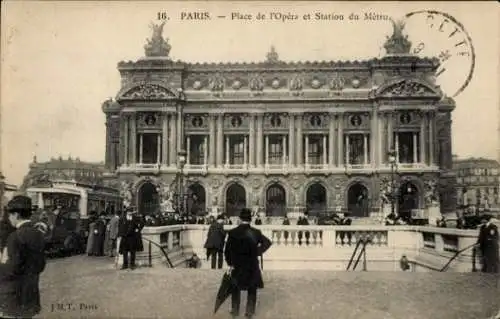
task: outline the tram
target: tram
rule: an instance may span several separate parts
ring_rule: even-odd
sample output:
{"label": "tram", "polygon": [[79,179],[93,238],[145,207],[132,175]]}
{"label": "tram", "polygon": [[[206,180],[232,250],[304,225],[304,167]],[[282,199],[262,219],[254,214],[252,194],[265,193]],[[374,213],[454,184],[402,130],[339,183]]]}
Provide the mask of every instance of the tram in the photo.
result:
{"label": "tram", "polygon": [[116,209],[120,209],[122,204],[122,199],[118,190],[112,188],[65,181],[52,181],[47,186],[37,187],[31,187],[26,190],[26,195],[32,199],[32,202],[36,208],[36,212],[33,217],[35,224],[45,235],[46,245],[46,250],[50,252],[79,253],[85,250],[90,221],[95,218],[94,214],[104,213],[110,216]]}

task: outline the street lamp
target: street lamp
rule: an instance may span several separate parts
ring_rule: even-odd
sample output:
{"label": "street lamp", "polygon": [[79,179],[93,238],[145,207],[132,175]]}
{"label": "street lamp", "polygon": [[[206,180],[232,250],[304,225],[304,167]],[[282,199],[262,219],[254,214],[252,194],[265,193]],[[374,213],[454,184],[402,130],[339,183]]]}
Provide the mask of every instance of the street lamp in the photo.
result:
{"label": "street lamp", "polygon": [[181,215],[183,215],[184,211],[184,189],[183,172],[184,166],[186,162],[186,154],[187,154],[185,150],[181,149],[178,153],[178,162],[179,174],[178,197],[178,201],[177,206]]}
{"label": "street lamp", "polygon": [[396,151],[391,149],[388,153],[388,160],[391,166],[391,213],[394,217],[395,213],[395,200],[396,196],[395,183],[395,171],[397,163],[396,162]]}

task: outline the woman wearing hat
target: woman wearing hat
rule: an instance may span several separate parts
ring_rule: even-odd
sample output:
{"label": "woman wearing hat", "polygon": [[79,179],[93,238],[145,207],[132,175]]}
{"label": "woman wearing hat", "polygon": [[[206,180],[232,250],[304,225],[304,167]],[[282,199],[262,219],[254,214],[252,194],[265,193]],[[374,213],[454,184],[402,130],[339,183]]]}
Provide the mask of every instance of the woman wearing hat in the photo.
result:
{"label": "woman wearing hat", "polygon": [[7,247],[8,259],[6,264],[0,264],[0,274],[2,274],[0,282],[0,317],[27,318],[33,317],[41,311],[39,285],[39,275],[44,269],[46,264],[44,247],[45,245],[43,234],[35,228],[33,224],[30,220],[32,213],[32,207],[31,198],[24,196],[14,196],[7,206],[7,212],[10,223],[17,229],[10,234],[7,243]]}

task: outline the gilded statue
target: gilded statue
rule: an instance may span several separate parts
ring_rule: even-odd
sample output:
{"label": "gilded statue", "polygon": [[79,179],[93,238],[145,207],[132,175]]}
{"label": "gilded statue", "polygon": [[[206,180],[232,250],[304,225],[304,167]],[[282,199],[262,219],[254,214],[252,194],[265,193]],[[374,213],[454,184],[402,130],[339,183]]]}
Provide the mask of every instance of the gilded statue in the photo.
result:
{"label": "gilded statue", "polygon": [[166,41],[162,35],[165,22],[164,22],[159,25],[154,24],[150,24],[150,28],[152,29],[152,35],[151,39],[147,39],[147,43],[144,48],[145,48],[145,52],[146,56],[150,57],[155,56],[159,56],[168,57],[171,47],[168,42],[168,38]]}
{"label": "gilded statue", "polygon": [[403,34],[403,31],[405,26],[405,22],[401,20],[397,21],[390,19],[393,27],[393,32],[391,36],[387,38],[387,40],[383,47],[386,49],[387,54],[409,54],[411,46],[411,42],[408,40],[408,36]]}

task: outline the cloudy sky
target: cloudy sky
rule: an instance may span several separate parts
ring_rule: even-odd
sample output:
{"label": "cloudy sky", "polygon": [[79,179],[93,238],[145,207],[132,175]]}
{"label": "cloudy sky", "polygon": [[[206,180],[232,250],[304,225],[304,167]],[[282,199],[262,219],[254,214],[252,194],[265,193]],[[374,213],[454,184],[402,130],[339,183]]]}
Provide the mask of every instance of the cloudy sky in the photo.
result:
{"label": "cloudy sky", "polygon": [[[144,55],[143,46],[151,33],[149,24],[157,20],[158,12],[166,12],[169,18],[164,31],[172,46],[171,57],[188,62],[262,61],[271,44],[275,46],[282,60],[345,60],[368,59],[383,54],[381,47],[393,28],[388,20],[364,20],[365,12],[398,18],[413,10],[432,9],[448,13],[464,26],[472,40],[476,55],[474,76],[465,91],[456,97],[457,107],[453,114],[453,152],[461,157],[476,156],[496,158],[498,153],[499,85],[499,17],[496,3],[396,3],[292,2],[288,4],[267,2],[238,3],[222,2],[88,2],[2,2],[1,72],[1,168],[10,183],[20,184],[34,155],[42,162],[54,157],[70,155],[88,161],[102,161],[104,157],[105,127],[101,104],[105,99],[116,95],[121,80],[115,66],[122,60],[136,60]],[[425,20],[416,18],[407,22],[407,33],[414,44],[424,42],[429,52],[453,46],[435,37]],[[441,79],[441,87],[450,94],[463,82],[470,66],[470,61],[455,59]],[[208,12],[212,19],[203,21],[181,20],[182,12]],[[265,21],[230,20],[232,13],[251,14],[255,17],[259,12],[267,16]],[[344,21],[314,20],[315,13],[343,15]],[[299,20],[270,20],[270,13],[296,14]],[[351,13],[360,15],[359,21],[348,20]],[[311,14],[311,20],[303,20],[304,14]],[[225,14],[225,19],[216,18]]]}

